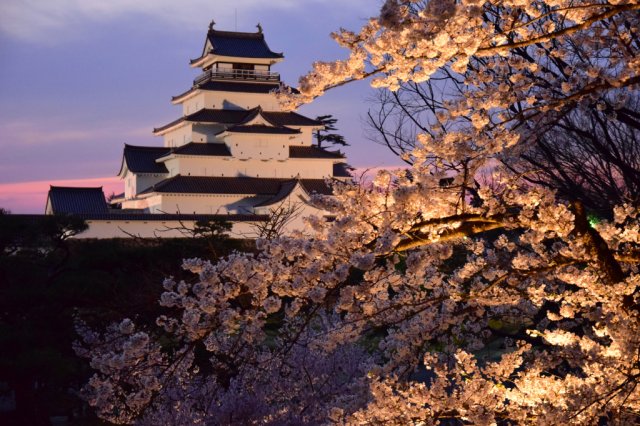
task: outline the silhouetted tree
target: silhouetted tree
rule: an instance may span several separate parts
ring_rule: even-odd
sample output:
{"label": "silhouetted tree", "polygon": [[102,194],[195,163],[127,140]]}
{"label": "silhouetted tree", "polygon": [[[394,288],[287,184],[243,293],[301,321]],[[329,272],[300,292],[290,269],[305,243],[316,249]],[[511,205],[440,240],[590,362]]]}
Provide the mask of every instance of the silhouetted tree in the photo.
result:
{"label": "silhouetted tree", "polygon": [[[330,133],[339,129],[335,125],[338,120],[331,115],[323,115],[316,117],[316,120],[321,122],[325,126],[325,130],[318,130],[315,135],[318,147],[322,147],[322,143],[325,142],[332,145],[337,145],[346,146],[350,145],[346,141],[343,136],[337,133]],[[322,133],[324,132],[331,132],[329,133]]]}

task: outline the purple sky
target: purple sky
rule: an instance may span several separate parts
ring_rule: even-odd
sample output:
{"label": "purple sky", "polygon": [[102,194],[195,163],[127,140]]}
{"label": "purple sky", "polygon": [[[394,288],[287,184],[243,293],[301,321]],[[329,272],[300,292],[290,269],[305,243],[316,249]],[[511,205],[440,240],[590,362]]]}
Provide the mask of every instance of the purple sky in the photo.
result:
{"label": "purple sky", "polygon": [[[187,0],[183,1],[155,0],[2,0],[0,7],[0,145],[0,206],[17,213],[42,212],[49,183],[61,181],[83,185],[82,179],[92,179],[86,185],[114,185],[113,177],[119,169],[123,143],[161,146],[161,137],[153,137],[150,130],[180,117],[181,109],[170,104],[170,98],[187,90],[198,71],[188,67],[188,60],[200,56],[209,20],[214,19],[219,30],[255,31],[255,24],[261,22],[271,50],[285,52],[285,61],[275,67],[285,82],[295,86],[299,76],[309,70],[313,61],[343,58],[347,54],[328,35],[341,27],[357,31],[368,17],[377,14],[380,2],[375,0]],[[403,163],[384,148],[366,139],[362,121],[368,108],[367,99],[372,92],[365,82],[334,90],[299,111],[308,116],[332,114],[339,119],[339,128],[351,144],[346,150],[350,163],[357,167],[394,167]]]}

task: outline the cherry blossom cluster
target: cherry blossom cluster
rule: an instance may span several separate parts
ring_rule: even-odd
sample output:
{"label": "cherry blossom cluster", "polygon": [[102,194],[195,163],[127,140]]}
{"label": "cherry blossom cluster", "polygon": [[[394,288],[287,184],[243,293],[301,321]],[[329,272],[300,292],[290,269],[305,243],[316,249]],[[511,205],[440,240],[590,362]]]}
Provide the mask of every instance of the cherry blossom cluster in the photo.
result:
{"label": "cherry blossom cluster", "polygon": [[[257,241],[258,253],[235,253],[220,260],[186,259],[182,267],[193,274],[190,280],[167,279],[160,303],[167,309],[154,328],[139,329],[127,319],[98,334],[80,323],[78,351],[89,358],[96,373],[84,389],[88,400],[104,418],[117,423],[237,424],[437,424],[455,421],[470,424],[637,424],[640,419],[640,210],[634,205],[616,206],[613,221],[593,222],[581,202],[561,202],[551,190],[525,185],[519,177],[504,170],[490,181],[473,182],[474,174],[493,157],[526,142],[527,133],[581,102],[603,102],[610,108],[615,90],[638,90],[640,3],[635,1],[411,1],[386,0],[379,17],[369,21],[359,34],[343,30],[334,37],[353,53],[346,61],[319,64],[301,81],[300,94],[288,93],[290,105],[319,96],[325,89],[375,74],[374,85],[392,88],[405,81],[423,81],[443,71],[456,76],[467,90],[444,105],[439,120],[446,131],[420,135],[411,170],[379,172],[370,186],[335,182],[333,197],[317,196],[313,201],[335,219],[309,217],[306,229],[285,236]],[[468,159],[467,171],[446,182],[427,160],[434,153],[447,160]],[[577,54],[591,59],[589,67],[575,67]]]}

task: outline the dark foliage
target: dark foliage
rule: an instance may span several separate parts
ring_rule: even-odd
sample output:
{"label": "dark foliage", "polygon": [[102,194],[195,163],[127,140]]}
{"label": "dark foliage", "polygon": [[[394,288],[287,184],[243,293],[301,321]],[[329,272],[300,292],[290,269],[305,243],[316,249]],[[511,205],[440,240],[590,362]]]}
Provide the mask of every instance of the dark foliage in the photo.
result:
{"label": "dark foliage", "polygon": [[[88,407],[74,394],[91,376],[86,360],[77,357],[71,347],[76,337],[72,318],[76,315],[98,328],[102,328],[112,321],[130,317],[142,324],[152,324],[159,313],[158,299],[161,293],[163,278],[170,276],[192,280],[180,268],[179,259],[206,256],[210,251],[210,238],[152,240],[130,239],[96,240],[69,239],[63,229],[80,229],[73,219],[0,214],[0,382],[16,394],[16,412],[0,413],[0,424],[25,425],[49,424],[49,416],[68,415],[78,424],[87,424]],[[233,250],[252,250],[253,242],[227,239],[216,249],[221,257]],[[99,424],[95,419],[89,424]]]}
{"label": "dark foliage", "polygon": [[318,148],[322,147],[322,143],[325,142],[332,145],[348,146],[348,144],[343,136],[339,134],[334,132],[339,129],[335,126],[338,120],[331,115],[323,115],[316,117],[316,120],[321,122],[325,127],[324,131],[318,130],[315,135]]}

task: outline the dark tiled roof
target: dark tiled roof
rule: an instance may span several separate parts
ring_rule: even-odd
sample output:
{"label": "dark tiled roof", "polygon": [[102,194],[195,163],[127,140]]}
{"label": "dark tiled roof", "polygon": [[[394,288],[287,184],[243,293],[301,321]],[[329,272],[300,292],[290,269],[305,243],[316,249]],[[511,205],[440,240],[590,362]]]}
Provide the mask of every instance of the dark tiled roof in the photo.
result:
{"label": "dark tiled roof", "polygon": [[293,112],[275,112],[263,111],[262,114],[264,118],[275,125],[284,126],[320,126],[323,124],[318,121]]}
{"label": "dark tiled roof", "polygon": [[270,199],[256,205],[255,207],[267,206],[275,204],[280,202],[284,200],[293,191],[297,184],[299,180],[291,180],[282,183],[278,192],[274,197]]}
{"label": "dark tiled roof", "polygon": [[260,93],[269,93],[279,88],[279,83],[266,83],[230,82],[210,81],[197,86],[203,90],[211,90],[220,91],[237,92]]}
{"label": "dark tiled roof", "polygon": [[[179,175],[163,181],[144,191],[143,193],[187,193],[210,194],[235,194],[258,195],[276,195],[279,191],[283,182],[291,181],[291,179],[267,178],[235,177],[216,177],[182,176]],[[330,188],[323,179],[300,179],[302,185],[308,193],[316,192],[322,194],[328,195],[332,193]]]}
{"label": "dark tiled roof", "polygon": [[212,46],[211,53],[222,56],[227,56],[251,58],[283,58],[282,53],[278,53],[271,51],[264,39],[264,35],[260,32],[256,33],[232,32],[225,31],[209,30],[207,37]]}
{"label": "dark tiled roof", "polygon": [[[246,82],[224,81],[208,81],[206,82],[195,86],[182,94],[172,97],[172,101],[178,99],[198,89],[213,91],[238,92],[249,93],[269,93],[279,88],[279,83]],[[300,93],[296,88],[290,88],[295,93]]]}
{"label": "dark tiled roof", "polygon": [[352,170],[352,168],[346,163],[335,163],[333,166],[333,176],[336,177],[352,177],[350,170]]}
{"label": "dark tiled roof", "polygon": [[229,132],[242,133],[271,134],[297,134],[302,132],[297,129],[293,129],[285,127],[275,127],[263,125],[236,125],[225,130]]}
{"label": "dark tiled roof", "polygon": [[185,117],[181,117],[181,118],[175,120],[169,123],[158,128],[154,128],[152,133],[156,133],[165,130],[178,124],[183,122],[185,119]]}
{"label": "dark tiled roof", "polygon": [[311,194],[315,193],[323,195],[332,195],[333,193],[332,189],[327,183],[324,179],[299,179],[303,187],[307,192],[307,193]]}
{"label": "dark tiled roof", "polygon": [[254,108],[249,110],[211,109],[202,109],[196,112],[181,118],[161,127],[154,129],[154,133],[160,132],[184,121],[192,122],[205,123],[238,124],[243,123],[259,114],[275,126],[314,126],[323,125],[320,122],[293,112],[277,112],[263,111],[259,108]]}
{"label": "dark tiled roof", "polygon": [[125,161],[128,168],[131,172],[138,173],[158,173],[156,174],[168,173],[168,171],[163,163],[156,163],[155,160],[165,156],[171,151],[171,148],[163,147],[157,147],[135,146],[125,144],[123,159],[123,166]]}
{"label": "dark tiled roof", "polygon": [[280,83],[249,83],[226,81],[209,81],[198,86],[199,89],[206,90],[214,90],[224,92],[233,92],[256,93],[269,93],[280,88]]}
{"label": "dark tiled roof", "polygon": [[220,109],[202,109],[185,117],[185,121],[197,122],[214,123],[235,124],[244,121],[246,117],[255,110],[242,110]]}
{"label": "dark tiled roof", "polygon": [[61,187],[51,186],[48,195],[48,200],[51,205],[54,214],[74,214],[85,213],[100,214],[108,212],[108,207],[103,192],[102,187],[93,188],[79,187]]}
{"label": "dark tiled roof", "polygon": [[170,153],[183,155],[206,156],[232,156],[226,144],[222,143],[200,143],[192,142],[185,145],[172,149]]}
{"label": "dark tiled roof", "polygon": [[313,146],[289,146],[289,158],[319,158],[326,159],[330,158],[335,159],[340,159],[345,158],[341,152],[337,151],[327,151],[321,148]]}

